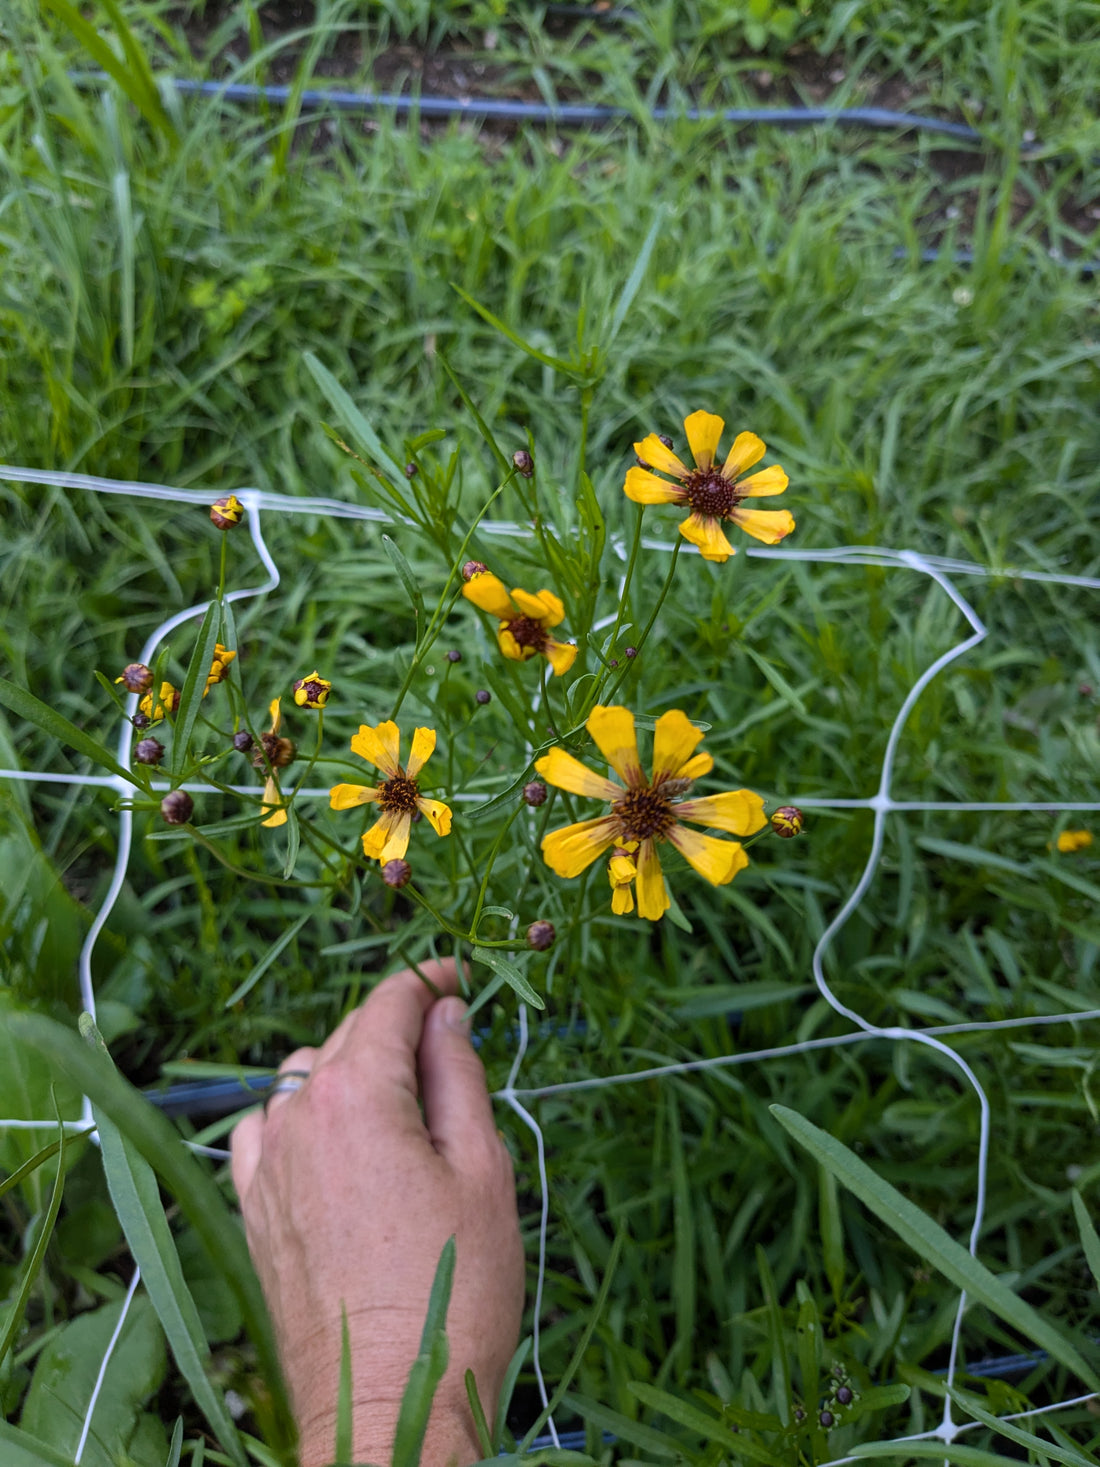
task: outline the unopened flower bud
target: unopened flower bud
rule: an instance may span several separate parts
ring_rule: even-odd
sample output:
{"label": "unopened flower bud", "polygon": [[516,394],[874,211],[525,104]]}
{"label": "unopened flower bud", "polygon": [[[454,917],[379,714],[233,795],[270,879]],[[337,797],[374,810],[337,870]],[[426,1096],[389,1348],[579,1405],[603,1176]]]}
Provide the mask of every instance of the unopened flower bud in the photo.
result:
{"label": "unopened flower bud", "polygon": [[771,823],[773,831],[782,838],[792,838],[796,836],[802,831],[804,823],[803,813],[796,806],[779,807],[771,816]]}
{"label": "unopened flower bud", "polygon": [[131,720],[133,727],[138,730],[144,730],[150,726],[151,720],[147,715],[139,711],[134,714]]}
{"label": "unopened flower bud", "polygon": [[462,661],[462,655],[460,651],[456,649],[449,649],[445,655],[446,661],[453,664],[456,664]]}
{"label": "unopened flower bud", "polygon": [[145,664],[136,663],[127,665],[120,676],[114,682],[123,684],[129,692],[140,694],[148,692],[152,685],[153,679],[153,673]]}
{"label": "unopened flower bud", "polygon": [[147,692],[140,701],[139,710],[152,722],[163,720],[167,714],[175,714],[178,709],[181,695],[169,682],[163,681],[155,700],[152,692]]}
{"label": "unopened flower bud", "polygon": [[411,480],[418,476],[420,471],[418,465],[414,462],[409,461],[405,466],[404,471],[406,479]]}
{"label": "unopened flower bud", "polygon": [[548,921],[540,920],[533,923],[528,927],[526,936],[528,946],[535,951],[545,951],[553,945],[556,935],[554,925]]}
{"label": "unopened flower bud", "polygon": [[162,799],[160,807],[162,817],[167,824],[174,825],[186,824],[191,818],[194,808],[194,803],[192,798],[186,791],[179,789],[169,793]]}
{"label": "unopened flower bud", "polygon": [[219,498],[214,502],[209,511],[211,521],[218,530],[227,531],[238,525],[243,517],[244,513],[244,506],[233,494]]}
{"label": "unopened flower bud", "polygon": [[670,452],[673,448],[673,439],[668,435],[662,434],[657,436],[659,440]]}
{"label": "unopened flower bud", "polygon": [[525,478],[533,478],[534,468],[533,458],[527,449],[519,449],[513,455],[513,463],[518,472]]}
{"label": "unopened flower bud", "polygon": [[150,737],[138,742],[134,750],[134,759],[139,763],[149,765],[155,765],[159,764],[164,754],[164,747],[156,738]]}
{"label": "unopened flower bud", "polygon": [[400,888],[405,886],[412,877],[412,867],[405,859],[391,859],[382,867],[382,876],[384,883],[393,888]]}
{"label": "unopened flower bud", "polygon": [[833,1427],[834,1421],[833,1415],[828,1409],[820,1411],[818,1419],[821,1426],[825,1428]]}
{"label": "unopened flower bud", "polygon": [[491,701],[491,695],[489,691],[484,689],[478,689],[475,694],[475,702],[480,705],[484,706]]}
{"label": "unopened flower bud", "polygon": [[638,654],[638,649],[632,646],[628,646],[625,650],[624,654],[627,659],[633,660]]}
{"label": "unopened flower bud", "polygon": [[610,659],[608,665],[611,668],[616,668],[620,665],[618,659]]}
{"label": "unopened flower bud", "polygon": [[249,751],[253,746],[254,741],[252,735],[245,729],[241,729],[233,735],[232,742],[233,747],[236,751],[244,753]]}
{"label": "unopened flower bud", "polygon": [[475,560],[469,560],[463,564],[461,572],[463,580],[468,582],[476,576],[487,573],[487,566],[482,562]]}
{"label": "unopened flower bud", "polygon": [[309,709],[319,710],[325,707],[332,689],[332,683],[315,672],[293,683],[294,700],[297,706]]}
{"label": "unopened flower bud", "polygon": [[637,467],[643,470],[651,472],[653,466],[639,456],[636,455],[636,461]]}
{"label": "unopened flower bud", "polygon": [[836,1390],[835,1394],[837,1402],[843,1406],[849,1405],[853,1399],[853,1393],[851,1389],[848,1385],[840,1385]]}
{"label": "unopened flower bud", "polygon": [[547,796],[547,787],[543,782],[535,780],[525,784],[522,793],[524,801],[528,806],[535,808],[539,807],[545,803]]}

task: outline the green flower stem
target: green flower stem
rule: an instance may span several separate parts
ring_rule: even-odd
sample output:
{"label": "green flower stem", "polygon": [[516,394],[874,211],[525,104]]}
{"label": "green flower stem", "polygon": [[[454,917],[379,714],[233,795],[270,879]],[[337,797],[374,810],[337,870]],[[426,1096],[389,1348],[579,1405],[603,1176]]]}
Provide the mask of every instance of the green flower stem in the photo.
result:
{"label": "green flower stem", "polygon": [[[635,645],[639,654],[643,649],[671,587],[679,554],[684,542],[679,538],[673,548],[667,574],[648,621]],[[602,694],[605,702],[609,703],[631,670],[632,663],[628,662],[626,667],[620,671],[611,688]],[[595,704],[595,697],[592,703],[588,705],[588,712]]]}
{"label": "green flower stem", "polygon": [[643,505],[636,505],[635,527],[623,587],[619,599],[618,614],[607,646],[613,648],[620,632],[641,544],[643,525]]}
{"label": "green flower stem", "polygon": [[487,948],[522,949],[526,945],[524,940],[511,939],[487,941],[475,936],[473,931],[469,932],[462,931],[449,922],[417,888],[410,884],[402,889],[410,896],[437,922],[441,929],[459,941]]}
{"label": "green flower stem", "polygon": [[323,728],[324,708],[317,708],[317,737],[314,751],[300,777],[295,785],[290,797],[291,802],[297,796],[298,792],[304,785],[309,775],[312,771],[320,756],[323,739]]}
{"label": "green flower stem", "polygon": [[305,881],[271,876],[241,867],[230,861],[211,840],[189,823],[178,827],[180,833],[188,832],[196,842],[206,848],[223,867],[237,875],[249,880],[273,886],[324,889],[330,887],[333,883],[326,881]]}
{"label": "green flower stem", "polygon": [[523,806],[521,801],[514,808],[498,834],[489,853],[483,875],[473,919],[470,925],[470,941],[478,941],[475,936],[486,897],[490,878],[495,861],[505,838]]}

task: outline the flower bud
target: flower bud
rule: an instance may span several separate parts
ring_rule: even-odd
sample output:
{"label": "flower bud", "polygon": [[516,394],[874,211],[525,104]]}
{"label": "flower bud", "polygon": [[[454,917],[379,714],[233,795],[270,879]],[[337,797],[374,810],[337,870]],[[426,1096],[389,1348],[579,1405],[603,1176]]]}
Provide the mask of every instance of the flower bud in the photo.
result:
{"label": "flower bud", "polygon": [[244,514],[244,506],[233,494],[219,498],[212,506],[209,512],[210,518],[215,527],[222,531],[228,531],[239,524]]}
{"label": "flower bud", "polygon": [[164,754],[164,747],[156,738],[151,737],[139,740],[134,750],[134,759],[139,763],[149,765],[155,765],[159,764]]}
{"label": "flower bud", "polygon": [[325,708],[332,689],[331,681],[323,678],[316,671],[297,681],[293,685],[294,702],[300,707],[317,710]]}
{"label": "flower bud", "polygon": [[489,691],[484,689],[478,689],[475,694],[475,702],[483,706],[488,704],[491,700],[491,695]]}
{"label": "flower bud", "polygon": [[143,664],[135,663],[126,666],[120,677],[116,678],[114,682],[123,684],[129,692],[140,694],[148,692],[152,685],[153,679],[153,671]]}
{"label": "flower bud", "polygon": [[131,722],[134,728],[138,730],[144,730],[150,726],[151,720],[147,715],[139,711],[133,715]]}
{"label": "flower bud", "polygon": [[773,831],[779,836],[786,839],[795,837],[803,830],[804,818],[802,812],[797,807],[787,806],[776,809],[770,818]]}
{"label": "flower bud", "polygon": [[534,464],[532,456],[527,449],[519,449],[513,455],[513,463],[518,472],[525,478],[533,478],[534,470]]}
{"label": "flower bud", "polygon": [[194,808],[193,798],[181,788],[169,793],[162,799],[160,807],[162,817],[167,824],[174,825],[186,824],[191,818]]}
{"label": "flower bud", "polygon": [[389,861],[382,867],[382,876],[384,883],[394,889],[404,887],[412,877],[412,867],[406,860],[397,858]]}
{"label": "flower bud", "polygon": [[478,575],[485,574],[488,568],[484,563],[474,560],[469,560],[463,564],[461,572],[463,580],[468,582]]}
{"label": "flower bud", "polygon": [[539,807],[545,803],[547,796],[547,787],[542,781],[534,780],[525,785],[522,792],[524,802],[529,806],[535,808]]}
{"label": "flower bud", "polygon": [[836,1390],[835,1395],[837,1401],[840,1405],[845,1406],[849,1405],[853,1399],[853,1393],[851,1389],[848,1385],[844,1384],[839,1386]]}
{"label": "flower bud", "polygon": [[825,1428],[833,1427],[834,1421],[833,1415],[828,1409],[820,1411],[818,1419],[821,1426]]}
{"label": "flower bud", "polygon": [[637,649],[632,646],[628,646],[625,650],[624,654],[626,658],[632,660],[637,657],[638,653]]}
{"label": "flower bud", "polygon": [[611,668],[616,668],[620,665],[618,659],[610,659],[608,666]]}
{"label": "flower bud", "polygon": [[167,714],[176,714],[180,701],[180,693],[167,681],[161,683],[159,692],[154,700],[152,692],[147,692],[138,705],[140,710],[152,723],[163,720]]}
{"label": "flower bud", "polygon": [[409,461],[405,466],[404,471],[406,479],[411,480],[418,476],[420,471],[418,465],[414,462]]}
{"label": "flower bud", "polygon": [[241,729],[233,735],[232,742],[233,747],[236,751],[244,753],[249,751],[253,746],[254,741],[252,735],[245,729]]}
{"label": "flower bud", "polygon": [[254,749],[251,762],[256,769],[263,771],[269,764],[274,768],[282,768],[288,766],[297,757],[297,749],[295,743],[289,739],[279,737],[269,732],[265,732],[260,734],[260,746]]}
{"label": "flower bud", "polygon": [[555,927],[548,921],[540,920],[533,923],[528,927],[526,937],[528,946],[535,951],[544,951],[550,948],[554,943],[556,936]]}
{"label": "flower bud", "polygon": [[673,448],[673,439],[668,435],[662,434],[658,436],[659,441],[671,452]]}
{"label": "flower bud", "polygon": [[456,664],[462,661],[462,655],[460,651],[456,649],[451,649],[446,652],[445,657],[448,663]]}

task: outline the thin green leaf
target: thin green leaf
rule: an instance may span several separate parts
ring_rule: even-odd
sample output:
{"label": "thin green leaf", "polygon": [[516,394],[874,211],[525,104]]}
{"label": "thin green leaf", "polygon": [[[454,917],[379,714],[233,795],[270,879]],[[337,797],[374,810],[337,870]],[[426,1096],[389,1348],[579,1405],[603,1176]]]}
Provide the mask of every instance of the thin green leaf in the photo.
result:
{"label": "thin green leaf", "polygon": [[789,707],[803,717],[808,717],[808,711],[798,694],[775,667],[762,655],[746,642],[741,642],[740,647],[755,664],[778,695]]}
{"label": "thin green leaf", "polygon": [[64,1186],[66,1138],[64,1125],[51,1086],[51,1092],[59,1125],[57,1169],[49,1203],[33,1248],[25,1266],[22,1280],[13,1301],[0,1338],[0,1364],[2,1364],[16,1337],[24,1315],[34,1283],[42,1262],[58,1216]]}
{"label": "thin green leaf", "polygon": [[190,742],[195,723],[198,717],[206,687],[206,680],[212,666],[220,621],[220,609],[217,601],[212,601],[208,607],[202,621],[186,674],[174,723],[170,770],[178,774],[186,767],[190,758]]}
{"label": "thin green leaf", "polygon": [[320,389],[352,434],[362,443],[378,468],[398,479],[403,476],[404,470],[386,451],[377,435],[349,395],[332,374],[313,353],[307,351],[303,356],[304,363]]}
{"label": "thin green leaf", "polygon": [[[155,129],[163,133],[173,133],[172,124],[155,90],[150,87],[140,68],[135,68],[131,60],[120,60],[112,48],[68,0],[44,0],[101,69],[109,74],[118,84],[123,92]],[[127,39],[123,33],[124,51]]]}
{"label": "thin green leaf", "polygon": [[286,929],[253,968],[249,974],[225,1001],[224,1008],[229,1008],[246,996],[306,924],[315,914],[312,909],[306,912]]}
{"label": "thin green leaf", "polygon": [[335,1442],[335,1457],[337,1462],[351,1462],[353,1449],[353,1420],[352,1371],[350,1335],[345,1304],[341,1299],[341,1350],[337,1402]]}
{"label": "thin green leaf", "polygon": [[33,723],[44,732],[132,785],[138,784],[135,778],[119,764],[107,749],[49,706],[7,679],[0,677],[0,704]]}
{"label": "thin green leaf", "polygon": [[386,534],[382,534],[381,543],[405,588],[419,625],[424,613],[424,600],[408,562],[394,540]]}
{"label": "thin green leaf", "polygon": [[472,954],[473,959],[484,963],[509,984],[521,999],[539,1010],[544,1010],[546,1006],[544,1001],[513,964],[496,952],[479,947],[474,947]]}
{"label": "thin green leaf", "polygon": [[632,1395],[654,1410],[701,1436],[708,1443],[717,1443],[750,1461],[762,1463],[767,1467],[785,1467],[781,1459],[743,1434],[734,1432],[716,1417],[681,1399],[644,1382],[630,1381],[627,1386]]}
{"label": "thin green leaf", "polygon": [[475,1375],[472,1369],[467,1369],[465,1373],[465,1386],[467,1399],[474,1422],[480,1447],[487,1458],[493,1456],[493,1444],[491,1440],[485,1415],[477,1387]]}
{"label": "thin green leaf", "polygon": [[791,1386],[782,1315],[773,1274],[763,1248],[757,1244],[755,1252],[756,1263],[762,1286],[767,1314],[772,1365],[773,1395],[776,1409],[783,1427],[789,1426]]}
{"label": "thin green leaf", "polygon": [[454,1275],[456,1254],[455,1238],[452,1234],[443,1246],[434,1277],[421,1339],[420,1349],[421,1353],[429,1351],[437,1334],[445,1330],[446,1321]]}
{"label": "thin green leaf", "polygon": [[1014,1423],[1003,1420],[987,1410],[981,1399],[969,1392],[955,1387],[948,1387],[948,1394],[962,1409],[989,1428],[1031,1451],[1072,1467],[1095,1467],[1095,1458],[1089,1458],[1074,1449],[1053,1444]]}
{"label": "thin green leaf", "polygon": [[935,1267],[972,1298],[979,1300],[1095,1389],[1100,1388],[1100,1379],[1070,1341],[927,1216],[842,1144],[797,1113],[779,1105],[771,1105],[770,1112],[791,1135],[923,1259]]}
{"label": "thin green leaf", "polygon": [[459,286],[451,282],[452,288],[461,298],[487,322],[521,350],[543,364],[570,375],[577,376],[577,369],[574,364],[564,359],[552,356],[533,347],[516,332]]}
{"label": "thin green leaf", "polygon": [[617,336],[640,288],[649,264],[658,237],[665,220],[665,211],[663,205],[657,205],[653,222],[630,273],[621,291],[605,338],[602,343],[604,349],[608,349]]}
{"label": "thin green leaf", "polygon": [[402,1399],[395,1431],[391,1467],[418,1467],[425,1433],[436,1389],[447,1368],[449,1352],[445,1326],[455,1264],[455,1241],[453,1236],[444,1244],[434,1278],[419,1353],[412,1366]]}
{"label": "thin green leaf", "polygon": [[93,1127],[85,1131],[79,1132],[62,1140],[55,1141],[43,1148],[17,1169],[0,1181],[0,1198],[10,1189],[16,1186],[52,1156],[59,1152],[63,1146],[71,1145],[74,1140],[82,1139],[91,1134]]}
{"label": "thin green leaf", "polygon": [[26,1467],[30,1463],[40,1464],[44,1467],[73,1467],[72,1456],[64,1453],[8,1423],[0,1417],[0,1443],[11,1448],[11,1453],[5,1453],[4,1462],[12,1467]]}
{"label": "thin green leaf", "polygon": [[1078,1191],[1074,1190],[1072,1194],[1072,1204],[1087,1262],[1099,1289],[1100,1287],[1100,1240],[1090,1218],[1083,1199]]}
{"label": "thin green leaf", "polygon": [[183,1442],[183,1417],[177,1417],[174,1427],[169,1449],[169,1454],[164,1467],[179,1467]]}
{"label": "thin green leaf", "polygon": [[501,474],[507,477],[515,473],[514,467],[497,443],[495,437],[458,378],[443,355],[439,354],[437,358],[458,393],[463,403],[474,419],[483,438],[493,454]]}
{"label": "thin green leaf", "polygon": [[684,1449],[682,1443],[656,1429],[633,1420],[597,1402],[585,1397],[568,1394],[564,1398],[565,1404],[598,1430],[612,1433],[622,1441],[627,1442],[659,1457],[675,1459],[683,1459]]}
{"label": "thin green leaf", "polygon": [[[1005,1467],[1006,1457],[981,1448],[971,1447],[957,1442],[947,1443],[936,1440],[915,1441],[910,1439],[904,1442],[904,1459],[927,1459],[956,1464],[960,1467]],[[855,1444],[848,1449],[850,1456],[859,1459],[886,1459],[896,1464],[899,1460],[899,1447],[896,1441]]]}
{"label": "thin green leaf", "polygon": [[522,1339],[514,1354],[505,1373],[499,1397],[493,1429],[493,1443],[496,1447],[503,1441],[506,1421],[516,1383],[532,1344],[531,1336]]}

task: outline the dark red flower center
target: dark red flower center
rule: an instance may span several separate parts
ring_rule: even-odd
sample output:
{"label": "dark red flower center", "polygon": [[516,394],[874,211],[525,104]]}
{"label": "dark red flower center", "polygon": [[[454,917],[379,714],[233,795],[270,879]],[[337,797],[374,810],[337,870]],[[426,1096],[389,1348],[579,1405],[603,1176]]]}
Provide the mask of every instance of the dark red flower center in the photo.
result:
{"label": "dark red flower center", "polygon": [[506,623],[507,628],[519,646],[540,652],[544,650],[548,640],[548,635],[541,623],[530,617],[522,616]]}
{"label": "dark red flower center", "polygon": [[620,826],[620,842],[641,841],[652,838],[664,840],[677,819],[662,787],[642,786],[626,792],[623,797],[612,804],[612,812],[618,819]]}
{"label": "dark red flower center", "polygon": [[723,476],[716,466],[705,469],[697,469],[691,472],[683,482],[683,488],[688,502],[695,513],[704,518],[725,519],[742,496],[736,492],[735,484]]}
{"label": "dark red flower center", "polygon": [[381,787],[380,805],[385,810],[411,814],[416,810],[419,791],[416,781],[400,774],[387,780]]}

